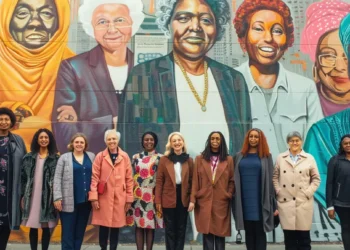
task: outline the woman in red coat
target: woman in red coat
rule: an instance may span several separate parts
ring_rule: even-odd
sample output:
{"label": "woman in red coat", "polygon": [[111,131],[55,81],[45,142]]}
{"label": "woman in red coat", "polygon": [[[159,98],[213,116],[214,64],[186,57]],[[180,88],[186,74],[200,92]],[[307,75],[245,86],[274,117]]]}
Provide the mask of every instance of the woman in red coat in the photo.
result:
{"label": "woman in red coat", "polygon": [[229,156],[225,139],[221,132],[214,131],[208,137],[205,148],[201,155],[197,156],[195,160],[195,165],[193,174],[192,189],[189,210],[195,209],[195,221],[198,232],[203,233],[203,250],[221,250],[225,249],[225,236],[231,236],[231,220],[230,201],[232,197],[234,189],[234,182],[233,159]]}
{"label": "woman in red coat", "polygon": [[[105,133],[105,140],[107,147],[105,150],[97,154],[93,164],[91,184],[89,195],[89,199],[92,203],[93,210],[92,217],[92,225],[100,225],[99,234],[99,242],[101,249],[107,249],[108,234],[109,236],[111,250],[117,250],[119,230],[120,228],[126,225],[126,213],[129,209],[134,199],[133,196],[133,184],[131,163],[129,157],[126,152],[122,151],[118,146],[120,138],[120,133],[113,130],[107,130]],[[102,182],[106,182],[104,192],[97,186]]]}

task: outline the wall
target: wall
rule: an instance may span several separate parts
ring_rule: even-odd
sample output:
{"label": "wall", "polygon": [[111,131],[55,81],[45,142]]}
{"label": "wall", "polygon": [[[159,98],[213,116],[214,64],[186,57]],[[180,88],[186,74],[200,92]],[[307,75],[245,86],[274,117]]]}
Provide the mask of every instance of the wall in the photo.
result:
{"label": "wall", "polygon": [[[121,146],[131,155],[140,150],[140,136],[149,128],[160,136],[159,151],[163,152],[168,133],[179,129],[185,136],[192,157],[200,153],[210,130],[220,130],[224,133],[231,154],[240,150],[245,132],[251,127],[259,127],[266,135],[274,158],[287,148],[285,137],[289,131],[298,130],[305,139],[305,150],[313,154],[316,159],[322,180],[321,186],[315,195],[313,223],[311,235],[313,241],[338,241],[340,237],[339,223],[328,219],[325,204],[325,193],[326,165],[329,158],[336,153],[341,135],[350,132],[346,117],[349,104],[350,83],[347,68],[348,63],[339,36],[338,28],[343,17],[350,12],[349,2],[337,1],[287,0],[276,5],[277,1],[245,1],[250,3],[244,9],[239,9],[243,1],[237,0],[227,1],[231,14],[221,41],[207,39],[215,44],[205,55],[221,64],[211,61],[210,66],[207,112],[211,117],[206,116],[178,70],[174,72],[174,65],[169,56],[149,64],[141,64],[170,53],[177,40],[168,39],[157,25],[155,15],[156,7],[161,1],[143,0],[145,20],[135,18],[133,23],[142,22],[142,26],[120,27],[124,32],[122,38],[106,37],[105,30],[99,28],[91,37],[87,34],[90,15],[88,9],[79,9],[85,0],[34,0],[2,0],[0,7],[0,106],[9,107],[16,113],[19,123],[13,132],[22,135],[28,147],[35,130],[42,127],[50,128],[55,133],[60,151],[64,152],[71,135],[78,131],[88,134],[92,151],[97,152],[104,148],[103,133],[108,128],[116,128],[122,132]],[[245,11],[251,11],[249,18],[263,18],[263,22],[250,27],[251,33],[239,40],[232,22],[238,9],[243,16]],[[12,233],[11,240],[28,241],[28,229],[22,228],[20,232]],[[256,16],[258,8],[252,2],[274,6],[279,10],[271,13],[265,10]],[[89,226],[85,239],[91,242],[97,240],[97,229]],[[121,234],[122,241],[133,241],[132,228],[124,228]],[[127,58],[127,65],[120,71],[107,68],[107,64],[116,66],[122,58]],[[279,229],[269,235],[269,240],[283,241],[283,232]],[[187,240],[199,239],[195,230],[189,222]],[[107,51],[118,51],[105,56],[100,49],[94,49],[97,44],[94,36]],[[156,241],[164,241],[164,233],[161,229],[156,237]],[[60,240],[59,227],[55,231],[53,240]],[[195,85],[201,97],[204,91],[200,85]],[[30,13],[23,7],[26,2],[30,2]],[[129,53],[122,49],[126,38]],[[233,235],[227,241],[234,241],[236,232],[233,225]],[[41,8],[45,3],[55,7],[50,9]],[[127,77],[126,70],[130,73],[126,86],[122,86]],[[176,44],[185,52],[184,42]],[[79,20],[88,19],[85,28]],[[174,74],[181,81],[174,83]],[[119,87],[114,86],[112,82],[119,82]],[[189,77],[195,81],[203,78]],[[236,68],[242,75],[231,69]],[[247,65],[248,60],[253,67]]]}

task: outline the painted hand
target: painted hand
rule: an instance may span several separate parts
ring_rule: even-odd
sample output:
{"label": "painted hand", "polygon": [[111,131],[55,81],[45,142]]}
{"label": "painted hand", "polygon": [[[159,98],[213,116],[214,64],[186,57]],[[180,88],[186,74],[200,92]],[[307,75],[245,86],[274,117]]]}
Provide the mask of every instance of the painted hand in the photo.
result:
{"label": "painted hand", "polygon": [[57,118],[58,122],[77,122],[78,119],[77,114],[73,107],[65,105],[58,108],[57,111],[59,113]]}

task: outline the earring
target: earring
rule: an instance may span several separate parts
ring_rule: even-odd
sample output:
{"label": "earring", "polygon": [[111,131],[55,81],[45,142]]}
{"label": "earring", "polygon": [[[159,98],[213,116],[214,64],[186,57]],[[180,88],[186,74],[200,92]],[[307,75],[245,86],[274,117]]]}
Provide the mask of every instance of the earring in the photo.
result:
{"label": "earring", "polygon": [[312,70],[314,82],[317,83],[320,81],[320,80],[317,73],[317,67],[314,65]]}

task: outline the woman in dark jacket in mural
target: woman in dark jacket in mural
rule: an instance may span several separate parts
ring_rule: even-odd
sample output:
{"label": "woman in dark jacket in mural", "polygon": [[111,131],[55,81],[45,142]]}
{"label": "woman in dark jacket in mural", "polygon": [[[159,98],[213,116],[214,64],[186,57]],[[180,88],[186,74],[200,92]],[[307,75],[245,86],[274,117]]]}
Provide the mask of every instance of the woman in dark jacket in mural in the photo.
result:
{"label": "woman in dark jacket in mural", "polygon": [[79,19],[85,32],[90,36],[95,39],[98,45],[89,51],[76,56],[62,62],[58,74],[52,118],[54,135],[61,135],[57,139],[58,147],[60,152],[66,152],[66,144],[75,133],[83,131],[89,141],[94,143],[90,143],[90,151],[96,154],[106,148],[102,138],[106,130],[115,128],[118,114],[119,100],[124,93],[124,88],[128,74],[134,65],[134,54],[126,47],[141,25],[144,19],[142,0],[85,0],[79,9]]}
{"label": "woman in dark jacket in mural", "polygon": [[271,232],[274,228],[274,216],[277,216],[275,193],[272,181],[274,166],[265,135],[260,129],[253,128],[246,134],[244,143],[241,152],[237,153],[234,159],[235,163],[235,191],[233,209],[233,213],[237,230],[245,230],[246,244],[248,250],[267,250],[266,232]]}
{"label": "woman in dark jacket in mural", "polygon": [[21,206],[23,211],[22,218],[22,225],[30,228],[29,236],[31,249],[36,250],[38,242],[38,228],[43,229],[42,240],[42,249],[44,250],[48,249],[51,235],[50,229],[54,228],[57,224],[57,216],[53,202],[53,181],[56,167],[59,156],[57,152],[56,142],[52,132],[46,129],[40,129],[34,134],[31,146],[31,150],[23,159],[21,182],[22,187],[21,192],[22,197]]}
{"label": "woman in dark jacket in mural", "polygon": [[329,218],[335,219],[335,211],[338,215],[340,220],[342,235],[343,244],[345,250],[350,250],[350,198],[349,194],[350,184],[348,180],[350,179],[350,134],[345,134],[341,139],[339,147],[338,154],[331,158],[328,164],[327,180],[326,189],[326,198],[328,213]]}
{"label": "woman in dark jacket in mural", "polygon": [[223,37],[226,25],[230,19],[230,9],[227,0],[159,0],[157,4],[157,23],[159,27],[173,42],[172,52],[167,55],[135,66],[129,75],[126,87],[126,94],[121,102],[118,118],[118,130],[124,135],[123,146],[128,152],[135,152],[139,146],[138,137],[145,131],[155,131],[159,136],[159,147],[164,149],[167,135],[175,131],[179,131],[186,137],[191,138],[188,143],[188,151],[190,155],[199,155],[206,140],[203,134],[208,134],[215,130],[220,130],[228,143],[229,152],[236,152],[243,141],[243,136],[250,127],[250,104],[248,92],[243,75],[231,68],[205,56],[213,45]]}

